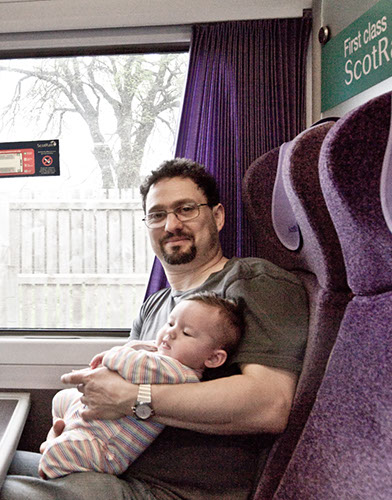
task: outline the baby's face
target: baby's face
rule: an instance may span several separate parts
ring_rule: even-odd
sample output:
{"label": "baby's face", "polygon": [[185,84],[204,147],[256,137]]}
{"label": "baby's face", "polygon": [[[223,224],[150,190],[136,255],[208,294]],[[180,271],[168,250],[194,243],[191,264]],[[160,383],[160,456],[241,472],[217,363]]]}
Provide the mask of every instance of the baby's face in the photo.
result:
{"label": "baby's face", "polygon": [[206,362],[220,346],[215,339],[219,328],[221,327],[220,311],[216,308],[194,300],[183,300],[174,308],[169,317],[167,322],[158,333],[157,338],[157,344],[159,353],[176,359],[185,365],[196,370],[203,370]]}

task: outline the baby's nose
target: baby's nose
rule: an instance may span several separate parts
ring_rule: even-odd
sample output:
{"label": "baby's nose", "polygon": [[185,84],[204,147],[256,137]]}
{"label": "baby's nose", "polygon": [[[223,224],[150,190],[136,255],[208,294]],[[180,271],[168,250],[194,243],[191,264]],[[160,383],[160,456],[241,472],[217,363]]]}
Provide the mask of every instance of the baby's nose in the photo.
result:
{"label": "baby's nose", "polygon": [[170,329],[167,333],[165,337],[165,341],[166,340],[174,339],[176,336],[175,331],[174,329]]}
{"label": "baby's nose", "polygon": [[174,339],[176,338],[176,330],[173,328],[172,328],[167,332],[169,336],[169,338]]}

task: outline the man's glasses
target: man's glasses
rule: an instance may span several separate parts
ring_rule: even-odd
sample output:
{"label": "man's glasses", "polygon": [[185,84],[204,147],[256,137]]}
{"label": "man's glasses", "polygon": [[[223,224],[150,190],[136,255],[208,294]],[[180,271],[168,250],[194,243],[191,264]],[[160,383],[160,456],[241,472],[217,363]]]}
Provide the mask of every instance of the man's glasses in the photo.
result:
{"label": "man's glasses", "polygon": [[179,221],[184,222],[189,221],[198,217],[200,213],[200,207],[207,206],[209,205],[206,203],[202,203],[198,204],[194,203],[188,203],[178,207],[172,211],[168,211],[162,210],[154,212],[147,214],[143,220],[148,228],[158,228],[163,227],[166,223],[167,218],[168,214],[172,213],[176,216]]}

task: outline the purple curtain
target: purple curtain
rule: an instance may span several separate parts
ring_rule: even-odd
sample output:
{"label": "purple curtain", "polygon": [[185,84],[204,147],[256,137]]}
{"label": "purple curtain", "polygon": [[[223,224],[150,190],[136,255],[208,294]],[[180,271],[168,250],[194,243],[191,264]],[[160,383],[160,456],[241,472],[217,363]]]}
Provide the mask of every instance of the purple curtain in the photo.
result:
{"label": "purple curtain", "polygon": [[[186,157],[204,164],[218,181],[222,202],[226,210],[226,224],[221,233],[221,241],[225,257],[254,255],[254,246],[249,226],[243,210],[242,199],[242,180],[246,170],[254,160],[266,152],[293,138],[305,128],[305,103],[306,59],[312,20],[309,14],[301,18],[213,23],[193,26],[189,70],[175,157]],[[162,267],[156,258],[146,296],[167,285]]]}

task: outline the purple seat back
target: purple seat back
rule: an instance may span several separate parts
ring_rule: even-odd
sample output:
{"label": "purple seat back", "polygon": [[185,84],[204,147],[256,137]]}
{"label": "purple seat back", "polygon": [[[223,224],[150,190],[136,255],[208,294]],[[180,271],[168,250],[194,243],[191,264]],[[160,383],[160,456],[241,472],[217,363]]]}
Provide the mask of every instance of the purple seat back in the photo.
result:
{"label": "purple seat back", "polygon": [[353,292],[357,295],[377,293],[389,289],[392,282],[392,254],[391,235],[382,212],[380,197],[380,183],[382,166],[388,140],[391,109],[391,93],[387,93],[361,106],[348,114],[336,124],[322,150],[320,174],[327,204],[330,211],[340,240],[348,274],[348,282]]}
{"label": "purple seat back", "polygon": [[323,500],[338,498],[369,500],[391,498],[392,492],[392,234],[388,228],[381,205],[380,181],[391,121],[391,92],[372,100],[344,116],[329,133],[324,142],[320,157],[320,177],[327,204],[341,241],[349,283],[356,294],[348,305],[315,403],[304,430],[274,498],[284,500],[301,498]]}
{"label": "purple seat back", "polygon": [[260,230],[255,232],[256,247],[259,256],[275,263],[285,269],[307,271],[315,275],[320,286],[338,289],[345,289],[347,285],[341,250],[334,226],[330,218],[319,183],[318,164],[320,150],[324,137],[335,122],[326,122],[314,126],[301,133],[290,143],[283,161],[282,175],[287,195],[300,227],[302,238],[302,244],[299,250],[293,251],[285,247],[277,237],[271,213],[274,187],[278,166],[280,148],[276,148],[255,160],[246,173],[244,180],[244,201],[251,223]]}
{"label": "purple seat back", "polygon": [[[279,149],[272,150],[254,162],[249,169],[244,180],[244,198],[251,221],[258,230],[256,234],[258,255],[294,272],[301,277],[308,292],[310,315],[308,339],[303,369],[298,384],[295,398],[286,431],[276,439],[258,484],[255,496],[258,500],[272,498],[292,454],[310,412],[326,366],[330,351],[334,343],[344,310],[349,299],[349,292],[345,278],[344,264],[339,242],[324,201],[319,182],[318,171],[319,152],[323,141],[334,122],[327,122],[310,128],[295,138],[288,146],[284,158],[279,158]],[[278,204],[281,209],[290,212],[282,217],[284,221],[288,221],[289,231],[293,226],[295,220],[299,227],[302,241],[300,248],[294,251],[287,248],[282,244],[275,231],[279,214],[271,208],[277,197],[274,187],[277,174],[282,176],[290,208],[286,202]]]}

